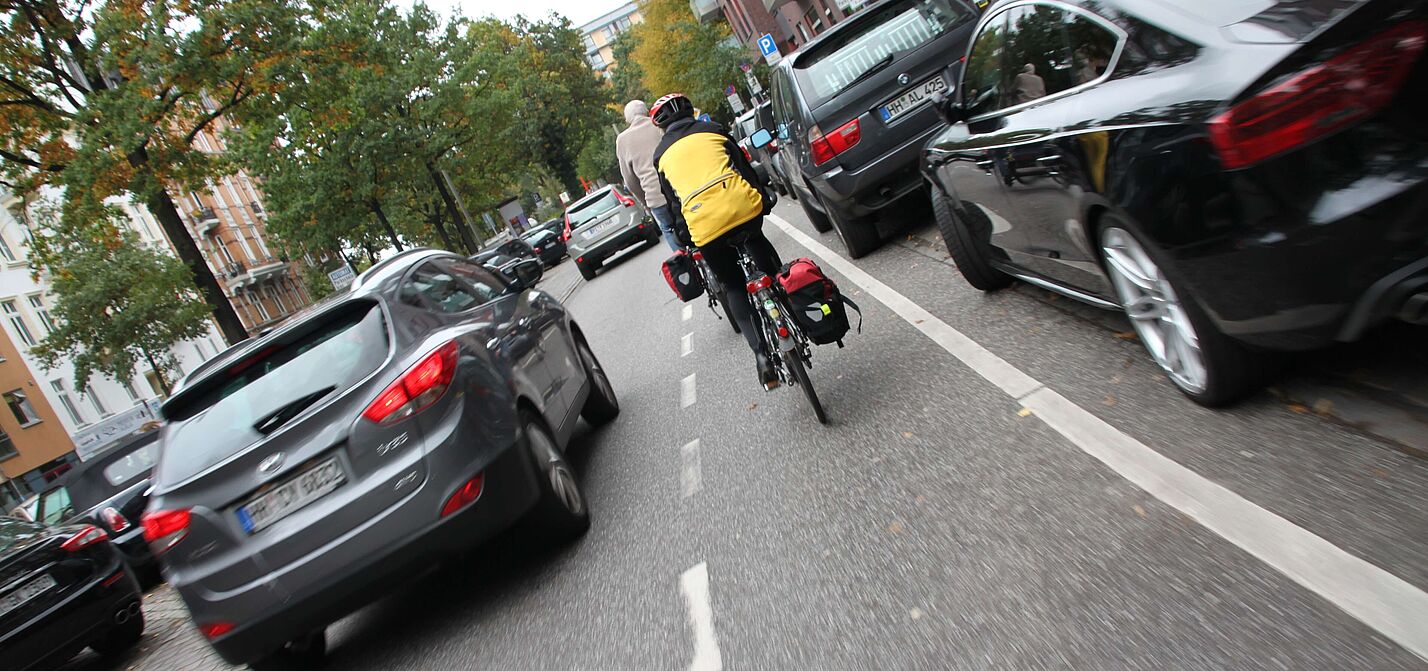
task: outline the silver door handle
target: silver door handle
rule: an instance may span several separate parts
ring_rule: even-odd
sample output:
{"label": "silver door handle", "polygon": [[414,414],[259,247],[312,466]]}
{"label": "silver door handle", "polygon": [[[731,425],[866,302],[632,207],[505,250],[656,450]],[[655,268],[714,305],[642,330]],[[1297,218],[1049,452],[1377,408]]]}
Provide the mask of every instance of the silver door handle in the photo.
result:
{"label": "silver door handle", "polygon": [[1048,155],[1050,156],[1045,156],[1035,159],[1036,162],[1058,161],[1062,158],[1061,155]]}

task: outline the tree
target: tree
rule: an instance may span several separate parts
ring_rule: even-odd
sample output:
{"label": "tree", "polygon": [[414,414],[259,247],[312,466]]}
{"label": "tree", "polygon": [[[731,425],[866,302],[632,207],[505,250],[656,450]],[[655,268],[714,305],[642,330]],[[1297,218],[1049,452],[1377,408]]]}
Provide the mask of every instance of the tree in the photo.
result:
{"label": "tree", "polygon": [[92,5],[85,0],[4,0],[0,5],[5,28],[0,34],[0,180],[17,193],[31,197],[47,187],[62,191],[60,235],[78,235],[90,240],[101,232],[89,231],[74,218],[93,215],[112,197],[132,198],[152,212],[189,273],[163,275],[180,282],[170,289],[181,294],[196,285],[224,336],[232,343],[247,337],[244,327],[187,230],[168,191],[172,186],[201,190],[205,180],[223,170],[222,160],[194,148],[195,137],[258,93],[279,83],[273,78],[289,55],[301,12],[287,0],[198,0],[176,4],[154,0],[130,0]]}
{"label": "tree", "polygon": [[717,118],[727,121],[732,120],[732,111],[728,104],[725,92],[726,86],[735,85],[742,89],[743,75],[739,65],[750,58],[743,48],[729,43],[729,28],[725,23],[701,23],[693,16],[688,3],[680,0],[643,0],[640,5],[645,22],[631,27],[635,44],[631,54],[633,62],[643,71],[643,83],[655,97],[676,91],[686,94],[695,106]]}
{"label": "tree", "polygon": [[622,31],[611,43],[614,64],[610,82],[616,103],[621,105],[631,100],[642,100],[652,104],[656,98],[644,84],[645,72],[634,56],[634,51],[639,43],[638,32],[631,30]]}
{"label": "tree", "polygon": [[203,336],[207,331],[209,308],[193,289],[174,289],[191,286],[189,271],[181,261],[165,252],[147,245],[120,223],[126,215],[111,205],[87,210],[88,219],[77,228],[55,212],[42,217],[32,245],[32,260],[42,269],[56,298],[51,308],[56,326],[32,352],[47,369],[69,359],[74,364],[74,387],[84,389],[95,372],[119,380],[132,379],[139,361],[147,362],[168,394],[170,381],[178,378],[179,367],[170,347],[175,343]]}
{"label": "tree", "polygon": [[618,161],[615,151],[615,144],[617,133],[613,127],[607,127],[603,133],[591,137],[579,154],[577,164],[581,176],[589,180],[605,179],[608,183],[619,183],[621,179]]}

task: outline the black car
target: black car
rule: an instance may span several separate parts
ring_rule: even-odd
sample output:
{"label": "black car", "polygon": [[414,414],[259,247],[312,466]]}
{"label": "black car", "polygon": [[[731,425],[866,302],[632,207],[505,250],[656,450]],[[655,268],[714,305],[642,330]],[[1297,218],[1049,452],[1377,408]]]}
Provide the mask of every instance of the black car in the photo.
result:
{"label": "black car", "polygon": [[1143,344],[1177,387],[1202,405],[1225,404],[1258,387],[1267,350],[1303,350],[1359,338],[1373,325],[1396,316],[1419,324],[1428,320],[1428,141],[1417,96],[1428,83],[1423,47],[1428,40],[1428,4],[1420,0],[1305,3],[1245,2],[1168,3],[1149,0],[1086,0],[1082,2],[1018,2],[994,8],[980,21],[955,95],[937,106],[953,123],[926,146],[926,164],[937,221],[958,268],[972,286],[993,291],[1018,278],[1100,307],[1125,310]]}
{"label": "black car", "polygon": [[925,197],[926,187],[917,169],[921,148],[941,126],[929,100],[951,84],[943,70],[964,52],[979,10],[964,0],[885,0],[871,5],[820,35],[777,66],[771,78],[774,130],[781,168],[813,226],[822,233],[835,228],[852,257],[861,257],[881,245],[876,214],[906,196]]}
{"label": "black car", "polygon": [[786,195],[787,190],[783,180],[776,178],[771,165],[772,146],[755,147],[751,141],[751,137],[758,129],[772,127],[771,103],[766,101],[738,116],[729,130],[731,136],[742,150],[761,181],[763,185],[773,186],[780,195]]}
{"label": "black car", "polygon": [[567,255],[567,247],[564,241],[560,239],[559,235],[543,229],[537,229],[522,236],[521,240],[527,243],[539,259],[548,267],[554,266]]}
{"label": "black car", "polygon": [[75,465],[56,482],[58,486],[42,495],[39,502],[41,519],[49,517],[49,509],[63,498],[71,510],[64,514],[64,524],[89,523],[104,529],[127,565],[134,569],[141,582],[157,582],[158,567],[143,536],[141,517],[147,503],[151,472],[157,456],[157,431],[149,431],[122,440],[99,455]]}
{"label": "black car", "polygon": [[520,238],[509,240],[488,248],[477,254],[498,254],[510,257],[521,258],[538,258],[536,253],[531,244]]}
{"label": "black car", "polygon": [[497,272],[508,281],[516,281],[515,269],[518,263],[524,259],[493,251],[487,251],[471,256],[470,259],[489,269]]}
{"label": "black car", "polygon": [[87,646],[104,656],[115,656],[136,645],[145,627],[138,584],[100,528],[92,525],[50,526],[9,517],[0,517],[0,657],[6,669],[18,671],[55,667]]}

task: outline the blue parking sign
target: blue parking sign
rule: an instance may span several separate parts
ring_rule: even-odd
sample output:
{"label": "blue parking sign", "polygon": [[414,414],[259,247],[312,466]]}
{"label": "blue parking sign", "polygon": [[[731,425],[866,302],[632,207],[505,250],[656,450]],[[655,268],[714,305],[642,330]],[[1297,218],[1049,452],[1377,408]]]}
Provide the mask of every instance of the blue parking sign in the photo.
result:
{"label": "blue parking sign", "polygon": [[767,57],[779,53],[776,44],[771,34],[765,33],[758,40],[759,47],[763,56]]}

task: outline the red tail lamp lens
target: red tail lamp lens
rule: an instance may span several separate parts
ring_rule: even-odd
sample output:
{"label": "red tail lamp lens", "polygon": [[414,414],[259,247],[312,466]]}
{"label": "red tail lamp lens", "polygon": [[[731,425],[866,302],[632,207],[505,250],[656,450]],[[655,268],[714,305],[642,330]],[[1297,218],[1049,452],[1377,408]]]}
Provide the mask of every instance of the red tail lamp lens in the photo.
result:
{"label": "red tail lamp lens", "polygon": [[442,397],[453,379],[458,357],[458,344],[453,341],[443,345],[409,370],[398,380],[381,393],[377,398],[363,413],[363,417],[378,424],[390,425],[414,415],[432,405]]}
{"label": "red tail lamp lens", "polygon": [[165,553],[184,538],[188,532],[191,520],[190,509],[156,511],[144,514],[141,521],[144,531],[144,538],[150,545],[151,549],[156,555]]}

